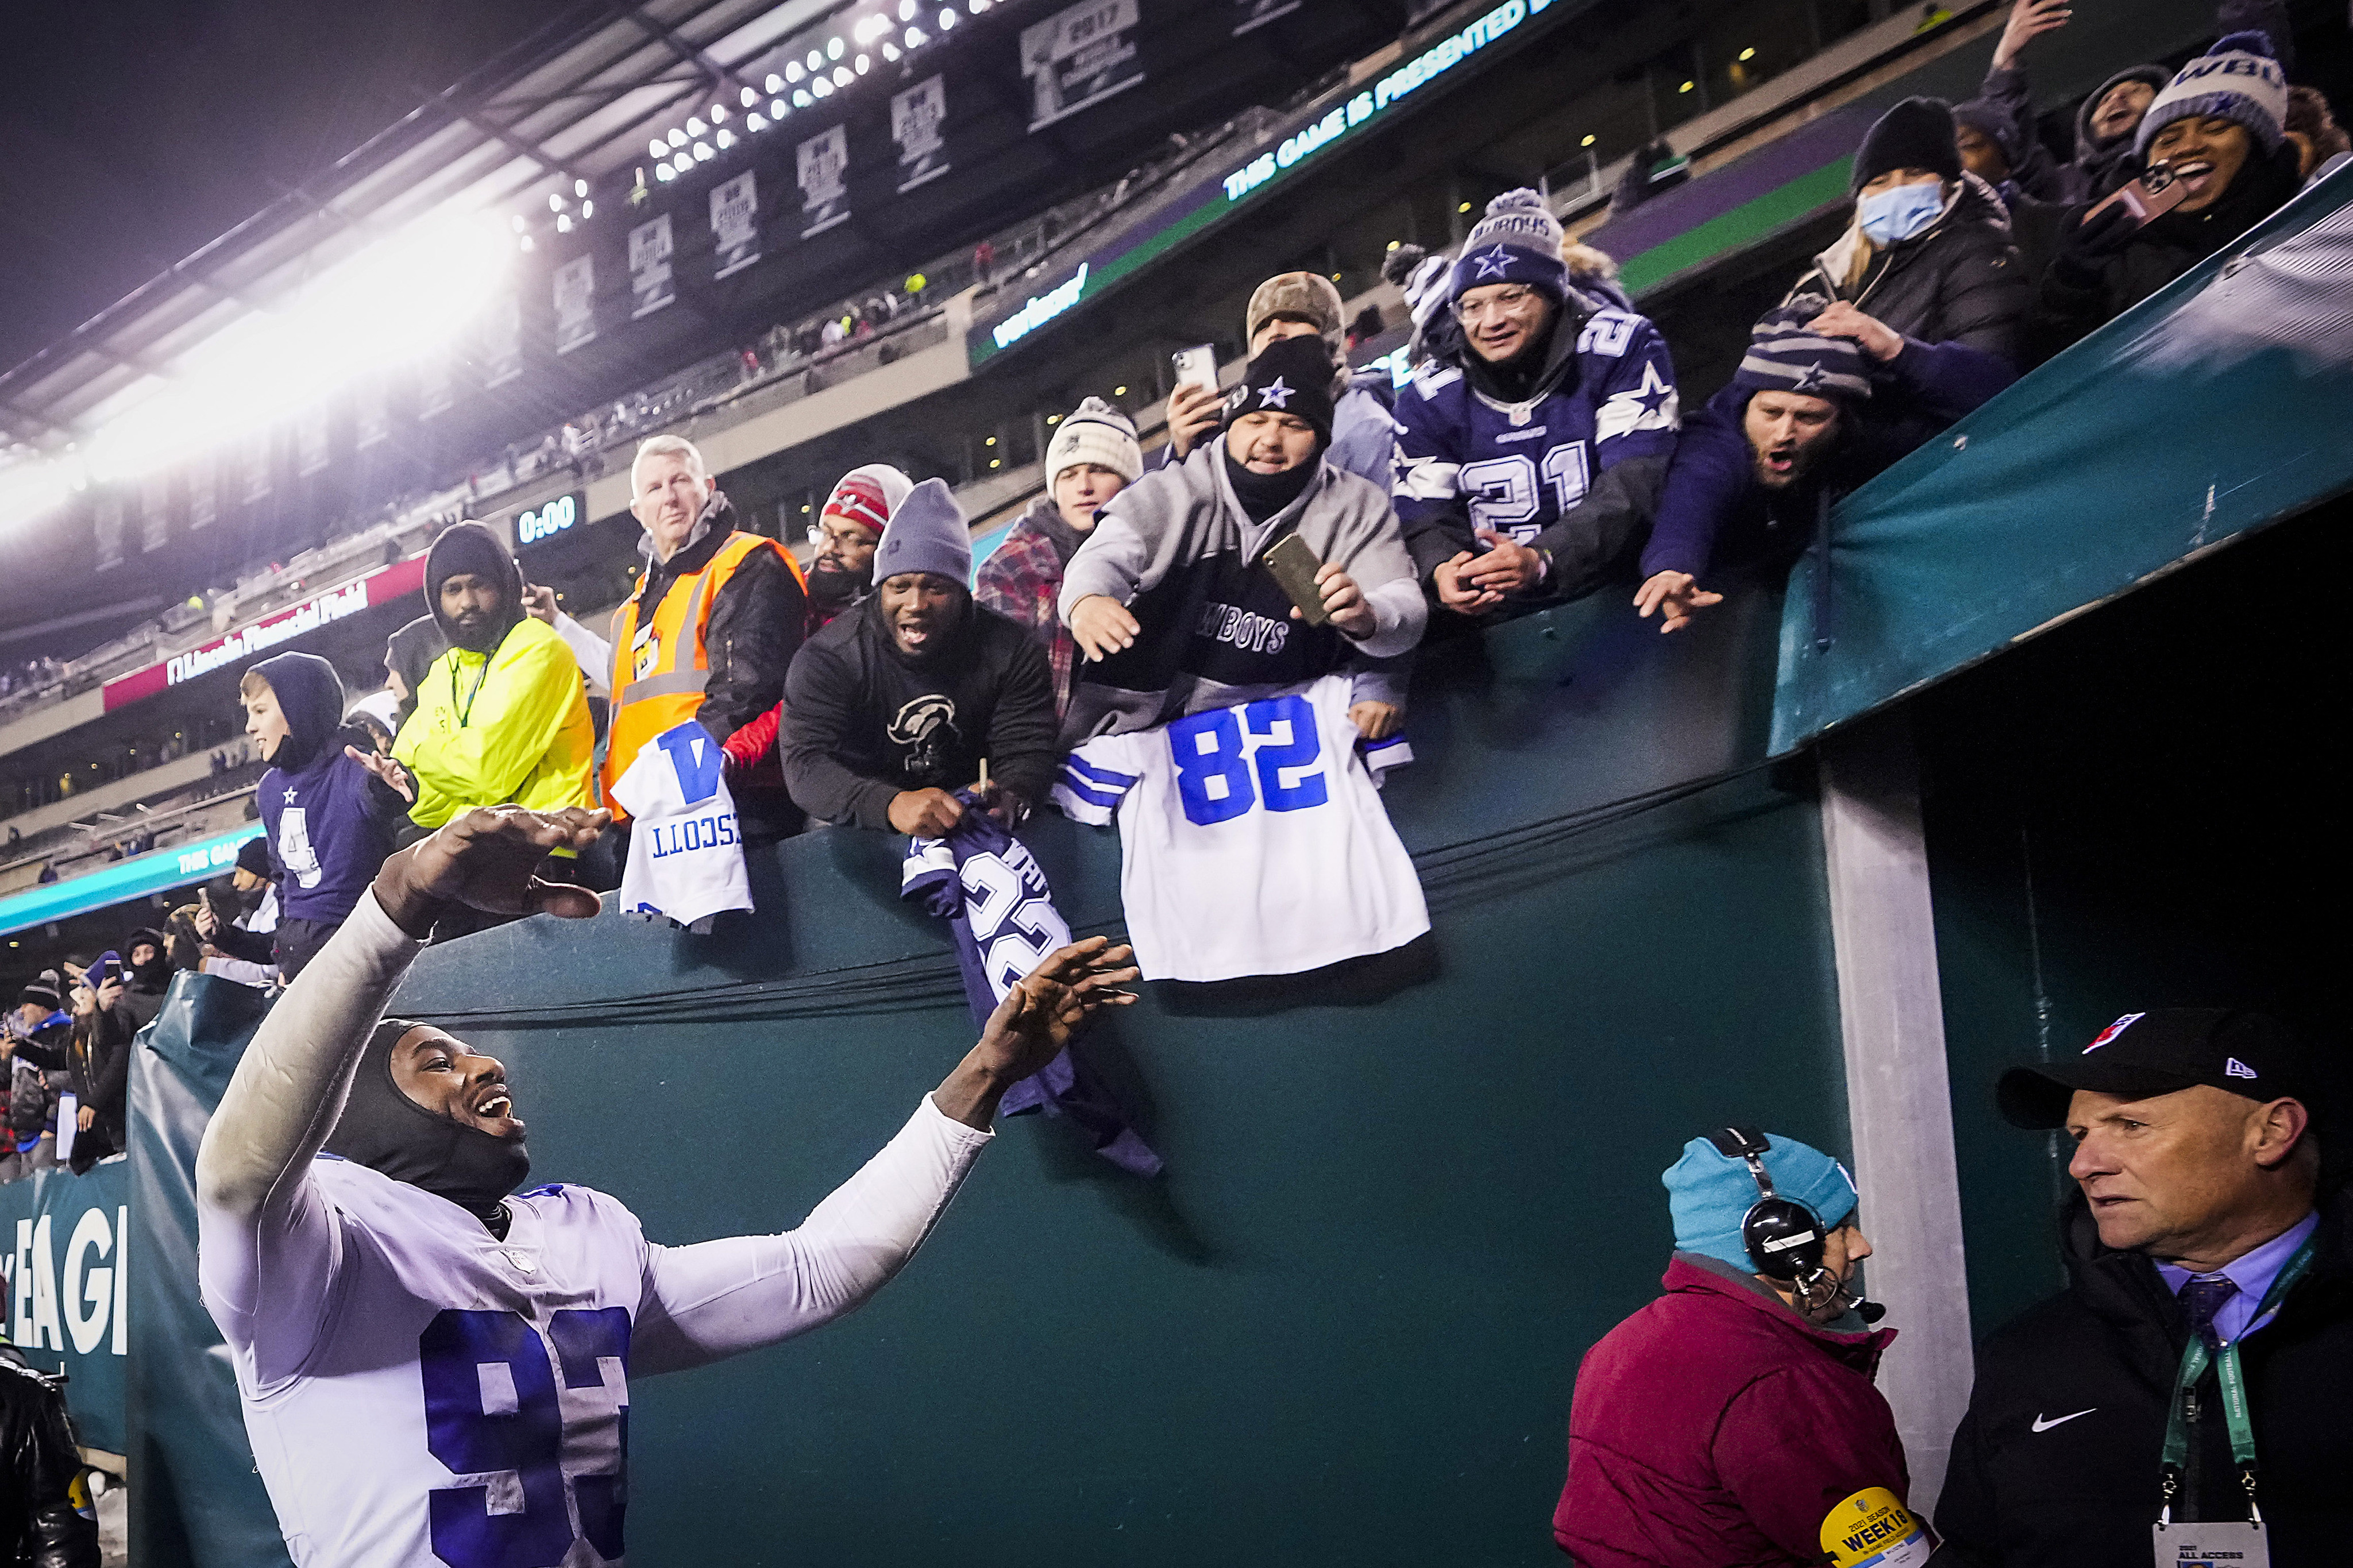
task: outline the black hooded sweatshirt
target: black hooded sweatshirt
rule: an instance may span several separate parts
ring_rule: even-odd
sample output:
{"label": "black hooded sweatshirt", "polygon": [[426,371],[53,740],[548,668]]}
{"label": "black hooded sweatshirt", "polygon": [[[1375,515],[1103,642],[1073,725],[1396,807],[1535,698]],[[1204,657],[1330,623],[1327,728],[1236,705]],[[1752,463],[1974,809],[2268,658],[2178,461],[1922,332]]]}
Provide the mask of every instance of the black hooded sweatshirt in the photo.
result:
{"label": "black hooded sweatshirt", "polygon": [[[1957,1432],[1935,1524],[1964,1568],[2147,1568],[2160,1501],[2160,1456],[2172,1386],[2188,1334],[2187,1321],[2150,1259],[2104,1247],[2080,1194],[2062,1211],[2062,1247],[2071,1286],[1991,1334],[1979,1347],[1970,1407]],[[2243,1339],[2242,1356],[2260,1465],[2259,1500],[2268,1529],[2272,1562],[2284,1567],[2341,1562],[2353,1528],[2353,1204],[2342,1189],[2321,1204],[2316,1262],[2269,1324]],[[2204,1381],[2177,1520],[2245,1520],[2247,1511],[2211,1369]]]}
{"label": "black hooded sweatshirt", "polygon": [[406,818],[408,803],[345,753],[345,746],[371,747],[365,732],[342,726],[343,689],[330,663],[313,655],[289,652],[260,661],[252,671],[269,682],[290,729],[258,788],[257,798],[273,865],[280,875],[280,921],[338,925],[349,915],[392,849],[395,832]]}

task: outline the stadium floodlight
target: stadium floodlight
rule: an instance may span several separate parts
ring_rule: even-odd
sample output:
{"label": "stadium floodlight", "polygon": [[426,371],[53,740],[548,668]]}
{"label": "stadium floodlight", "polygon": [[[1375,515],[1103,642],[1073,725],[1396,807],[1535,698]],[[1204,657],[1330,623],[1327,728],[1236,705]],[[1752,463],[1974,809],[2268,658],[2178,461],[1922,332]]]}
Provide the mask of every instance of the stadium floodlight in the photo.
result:
{"label": "stadium floodlight", "polygon": [[820,50],[812,48],[807,58],[807,68],[813,72],[823,68],[823,56]]}
{"label": "stadium floodlight", "polygon": [[820,76],[812,79],[812,89],[819,99],[830,96],[834,89],[832,83],[827,78]]}
{"label": "stadium floodlight", "polygon": [[768,127],[769,121],[756,110],[747,115],[745,123],[747,131],[754,133],[764,131]]}
{"label": "stadium floodlight", "polygon": [[559,193],[550,193],[548,200],[551,212],[561,214],[567,205],[564,196]]}
{"label": "stadium floodlight", "polygon": [[902,22],[910,22],[913,20],[919,9],[919,0],[901,0],[898,11],[898,17]]}
{"label": "stadium floodlight", "polygon": [[594,217],[594,205],[593,200],[583,199],[580,216],[585,220]]}
{"label": "stadium floodlight", "polygon": [[682,148],[687,144],[689,138],[681,129],[672,128],[667,134],[667,141],[670,147],[673,149]]}
{"label": "stadium floodlight", "polygon": [[571,231],[572,222],[569,215],[558,215],[555,226],[558,233],[567,233]]}
{"label": "stadium floodlight", "polygon": [[690,137],[699,138],[706,134],[709,127],[700,117],[690,117],[685,127],[686,133]]}
{"label": "stadium floodlight", "polygon": [[988,10],[990,5],[990,0],[967,0],[967,9],[973,16],[979,16]]}
{"label": "stadium floodlight", "polygon": [[729,118],[729,112],[723,104],[714,103],[712,107],[710,113],[711,121],[715,125],[723,123]]}
{"label": "stadium floodlight", "polygon": [[860,75],[865,74],[869,71],[871,64],[870,57],[863,53],[860,53],[855,58],[853,63],[855,71]]}
{"label": "stadium floodlight", "polygon": [[807,72],[798,60],[787,63],[785,76],[787,82],[796,84],[803,79]]}
{"label": "stadium floodlight", "polygon": [[895,62],[902,58],[902,52],[895,44],[886,40],[881,47],[885,61]]}
{"label": "stadium floodlight", "polygon": [[836,67],[831,79],[836,87],[846,87],[850,85],[852,79],[849,69],[846,67]]}
{"label": "stadium floodlight", "polygon": [[533,237],[527,234],[519,237],[519,247],[521,250],[527,253],[532,251],[535,248]]}
{"label": "stadium floodlight", "polygon": [[585,179],[575,179],[574,183],[574,194],[575,197],[586,198],[589,193],[589,183]]}
{"label": "stadium floodlight", "polygon": [[792,103],[797,107],[805,109],[810,107],[813,100],[810,92],[806,89],[797,89],[793,95]]}
{"label": "stadium floodlight", "polygon": [[519,234],[523,233],[527,226],[527,220],[520,215],[513,215],[510,220],[513,231]]}
{"label": "stadium floodlight", "polygon": [[668,145],[662,139],[657,138],[649,142],[649,155],[658,160],[666,160],[670,154]]}
{"label": "stadium floodlight", "polygon": [[692,148],[693,156],[696,162],[706,162],[715,155],[715,152],[708,142],[697,142]]}
{"label": "stadium floodlight", "polygon": [[742,106],[747,110],[755,107],[761,95],[747,84],[740,89],[739,100]]}
{"label": "stadium floodlight", "polygon": [[826,47],[827,58],[837,61],[843,58],[845,47],[840,37],[837,36],[828,38]]}
{"label": "stadium floodlight", "polygon": [[943,9],[937,19],[938,27],[943,34],[952,29],[957,21],[957,14],[952,9]]}
{"label": "stadium floodlight", "polygon": [[772,95],[779,91],[784,84],[784,79],[776,73],[772,72],[766,76],[764,85],[766,92]]}
{"label": "stadium floodlight", "polygon": [[672,168],[665,162],[656,165],[656,176],[659,181],[668,182],[675,177]]}
{"label": "stadium floodlight", "polygon": [[715,133],[714,140],[717,147],[723,151],[732,146],[736,139],[730,130],[722,128]]}
{"label": "stadium floodlight", "polygon": [[771,101],[769,105],[769,114],[772,121],[781,121],[788,111],[788,106],[783,99],[779,98]]}
{"label": "stadium floodlight", "polygon": [[909,26],[903,36],[904,47],[911,51],[916,49],[928,41],[928,37],[919,27]]}
{"label": "stadium floodlight", "polygon": [[855,41],[861,45],[870,43],[889,26],[887,19],[880,16],[869,16],[859,19],[852,30],[852,36]]}
{"label": "stadium floodlight", "polygon": [[244,315],[181,356],[169,381],[159,382],[154,395],[118,414],[87,440],[85,457],[93,478],[112,483],[160,469],[327,400],[353,380],[383,373],[459,339],[472,329],[483,307],[506,286],[513,249],[534,249],[529,232],[508,236],[491,215],[416,225],[311,278],[281,306]]}

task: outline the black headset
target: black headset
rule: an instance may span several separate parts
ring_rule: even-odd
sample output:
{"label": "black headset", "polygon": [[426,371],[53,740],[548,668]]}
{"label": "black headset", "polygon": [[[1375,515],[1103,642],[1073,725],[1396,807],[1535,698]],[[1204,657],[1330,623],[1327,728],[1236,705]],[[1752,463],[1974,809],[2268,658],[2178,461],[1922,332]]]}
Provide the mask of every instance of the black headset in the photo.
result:
{"label": "black headset", "polygon": [[[1753,1127],[1729,1126],[1705,1134],[1708,1141],[1725,1158],[1743,1160],[1758,1190],[1758,1199],[1747,1209],[1741,1225],[1742,1241],[1757,1272],[1770,1279],[1790,1282],[1809,1299],[1826,1282],[1831,1286],[1833,1298],[1846,1287],[1825,1268],[1826,1230],[1816,1213],[1802,1203],[1778,1194],[1762,1160],[1770,1148],[1767,1137]],[[1852,1306],[1866,1322],[1875,1322],[1885,1314],[1883,1307],[1853,1295]]]}

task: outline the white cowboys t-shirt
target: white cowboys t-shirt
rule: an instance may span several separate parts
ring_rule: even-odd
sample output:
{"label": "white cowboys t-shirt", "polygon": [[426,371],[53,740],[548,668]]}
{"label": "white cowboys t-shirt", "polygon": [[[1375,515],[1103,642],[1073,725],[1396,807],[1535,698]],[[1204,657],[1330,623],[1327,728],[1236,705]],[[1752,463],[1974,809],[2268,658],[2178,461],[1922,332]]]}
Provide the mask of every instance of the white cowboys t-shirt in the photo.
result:
{"label": "white cowboys t-shirt", "polygon": [[1123,845],[1122,892],[1129,934],[1145,978],[1199,981],[1297,973],[1400,946],[1430,929],[1416,871],[1382,805],[1372,772],[1411,759],[1401,736],[1359,753],[1349,678],[1334,674],[1296,693],[1191,715],[1157,729],[1099,737],[1072,751],[1051,794],[1064,814],[1092,825],[1118,821]]}
{"label": "white cowboys t-shirt", "polygon": [[665,917],[698,931],[707,931],[712,916],[727,910],[753,910],[735,809],[723,778],[722,749],[700,722],[690,719],[648,741],[612,790],[615,797],[634,821],[617,907],[625,913]]}

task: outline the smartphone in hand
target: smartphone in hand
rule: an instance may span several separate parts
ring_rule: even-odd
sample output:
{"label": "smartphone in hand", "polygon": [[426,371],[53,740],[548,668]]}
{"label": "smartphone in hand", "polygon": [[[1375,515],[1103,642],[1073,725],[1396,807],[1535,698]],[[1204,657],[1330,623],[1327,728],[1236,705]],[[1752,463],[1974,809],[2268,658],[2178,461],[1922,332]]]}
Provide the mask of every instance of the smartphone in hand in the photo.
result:
{"label": "smartphone in hand", "polygon": [[1285,535],[1265,552],[1261,560],[1299,611],[1303,623],[1313,626],[1323,626],[1330,622],[1316,577],[1324,563],[1296,533]]}
{"label": "smartphone in hand", "polygon": [[1204,343],[1176,352],[1170,357],[1178,386],[1192,385],[1200,387],[1213,395],[1219,393],[1219,380],[1214,345]]}
{"label": "smartphone in hand", "polygon": [[2152,165],[2141,177],[2123,186],[2085,211],[2081,221],[2086,224],[2109,206],[2122,204],[2133,216],[2137,228],[2177,206],[2187,196],[2186,189],[2175,179],[2168,163],[2160,163]]}

